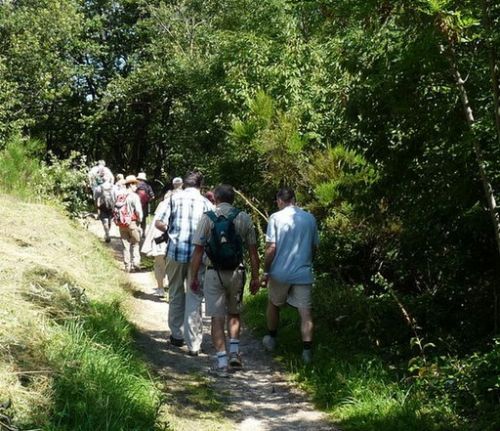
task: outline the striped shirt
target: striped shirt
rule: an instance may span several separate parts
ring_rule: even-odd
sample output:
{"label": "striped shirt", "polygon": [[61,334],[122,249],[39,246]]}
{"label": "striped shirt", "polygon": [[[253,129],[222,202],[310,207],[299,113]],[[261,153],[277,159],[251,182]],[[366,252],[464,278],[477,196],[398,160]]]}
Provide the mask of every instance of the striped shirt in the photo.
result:
{"label": "striped shirt", "polygon": [[194,249],[193,236],[199,222],[204,212],[213,210],[214,206],[204,197],[203,197],[198,189],[191,187],[172,195],[162,214],[159,216],[159,220],[168,226],[167,229],[169,238],[166,255],[170,259],[182,263],[186,263],[190,261]]}

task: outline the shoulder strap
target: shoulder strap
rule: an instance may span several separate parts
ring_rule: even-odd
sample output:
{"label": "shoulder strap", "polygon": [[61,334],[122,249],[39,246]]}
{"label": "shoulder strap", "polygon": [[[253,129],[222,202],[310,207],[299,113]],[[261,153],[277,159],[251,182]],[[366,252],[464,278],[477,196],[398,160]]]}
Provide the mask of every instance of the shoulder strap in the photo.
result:
{"label": "shoulder strap", "polygon": [[236,217],[238,216],[241,211],[238,209],[236,208],[235,207],[227,217],[228,220],[232,222],[233,222]]}
{"label": "shoulder strap", "polygon": [[208,216],[211,221],[215,223],[216,222],[218,218],[215,212],[211,210],[212,211],[207,211],[205,214]]}

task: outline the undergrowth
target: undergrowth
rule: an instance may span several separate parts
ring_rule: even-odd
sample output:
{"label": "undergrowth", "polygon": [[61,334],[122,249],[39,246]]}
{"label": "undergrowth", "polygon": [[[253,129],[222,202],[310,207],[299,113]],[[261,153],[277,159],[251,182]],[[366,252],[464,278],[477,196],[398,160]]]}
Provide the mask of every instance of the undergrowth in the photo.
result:
{"label": "undergrowth", "polygon": [[[464,429],[479,431],[497,431],[499,427],[500,350],[498,341],[490,351],[460,358],[448,356],[411,357],[411,346],[400,345],[406,330],[403,319],[396,323],[385,302],[370,301],[351,288],[337,288],[336,307],[329,303],[330,314],[323,315],[324,307],[317,302],[325,300],[317,289],[325,288],[319,284],[314,293],[316,302],[314,350],[313,366],[306,367],[300,362],[301,347],[298,312],[290,306],[281,310],[276,358],[284,364],[298,382],[311,393],[317,405],[329,412],[344,431],[401,431],[456,431]],[[243,320],[260,336],[266,333],[265,311],[268,293],[264,291],[255,296],[247,296]],[[370,316],[385,315],[387,319],[377,319],[379,327],[371,329]],[[386,342],[388,332],[394,334],[395,342],[382,347],[381,340]]]}

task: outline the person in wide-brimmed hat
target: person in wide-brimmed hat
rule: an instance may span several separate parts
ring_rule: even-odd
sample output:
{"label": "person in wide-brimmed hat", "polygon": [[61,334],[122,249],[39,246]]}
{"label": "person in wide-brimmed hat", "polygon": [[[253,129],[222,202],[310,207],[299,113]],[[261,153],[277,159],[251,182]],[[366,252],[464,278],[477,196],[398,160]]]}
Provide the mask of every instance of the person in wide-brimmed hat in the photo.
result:
{"label": "person in wide-brimmed hat", "polygon": [[138,181],[134,175],[129,175],[123,180],[125,187],[116,197],[115,210],[115,222],[119,228],[121,238],[123,247],[123,255],[125,270],[129,272],[140,269],[140,248],[141,231],[140,224],[143,218],[142,206],[139,197],[136,192]]}

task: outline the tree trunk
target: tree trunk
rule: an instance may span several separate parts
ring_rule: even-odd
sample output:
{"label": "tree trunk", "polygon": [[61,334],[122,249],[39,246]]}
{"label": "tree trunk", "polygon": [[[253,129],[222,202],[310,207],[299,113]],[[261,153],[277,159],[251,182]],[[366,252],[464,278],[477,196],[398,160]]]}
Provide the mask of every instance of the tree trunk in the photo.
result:
{"label": "tree trunk", "polygon": [[[465,117],[471,131],[472,141],[475,154],[479,169],[479,173],[485,196],[488,206],[494,229],[495,238],[498,252],[500,258],[500,223],[494,192],[488,177],[485,167],[485,162],[482,149],[478,140],[475,136],[474,130],[475,120],[472,109],[465,86],[465,81],[463,80],[457,65],[455,54],[452,46],[448,46],[448,55],[457,87],[458,87],[460,94]],[[493,291],[494,301],[494,332],[498,333],[498,292],[496,284]]]}
{"label": "tree trunk", "polygon": [[[497,57],[497,50],[495,44],[489,41],[487,45],[489,59],[489,64],[491,79],[494,101],[494,114],[497,136],[500,144],[500,70]],[[490,35],[494,33],[490,14],[491,8],[491,4],[490,0],[483,0],[483,23],[487,35]]]}

